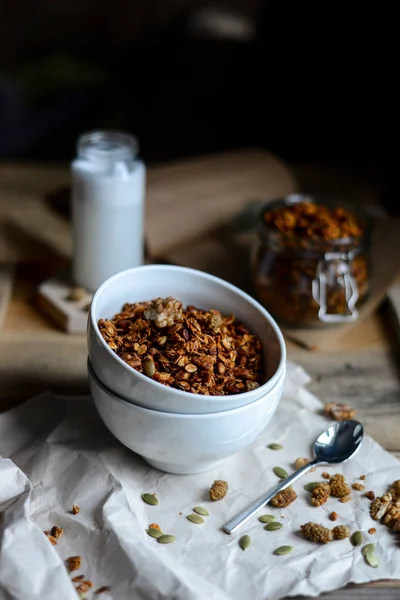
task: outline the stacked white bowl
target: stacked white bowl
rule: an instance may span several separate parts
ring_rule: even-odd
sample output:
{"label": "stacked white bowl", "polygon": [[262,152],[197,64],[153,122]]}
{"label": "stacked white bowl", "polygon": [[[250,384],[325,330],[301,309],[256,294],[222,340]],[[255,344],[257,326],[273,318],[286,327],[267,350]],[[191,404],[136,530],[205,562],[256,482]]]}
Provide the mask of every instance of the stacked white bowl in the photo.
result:
{"label": "stacked white bowl", "polygon": [[[127,270],[112,277],[102,284],[93,297],[88,322],[88,345],[89,349],[88,370],[91,391],[95,405],[103,421],[116,438],[156,468],[170,473],[189,474],[208,470],[222,459],[238,452],[252,443],[270,421],[281,397],[285,372],[286,351],[283,337],[276,323],[265,309],[248,295],[229,283],[203,272],[178,266],[152,265]],[[208,396],[186,392],[166,386],[138,372],[122,360],[104,341],[97,324],[100,318],[109,319],[122,310],[123,304],[139,302],[172,296],[181,301],[183,306],[192,305],[205,310],[216,309],[227,315],[232,314],[261,340],[266,376],[265,383],[252,391],[224,396]]]}

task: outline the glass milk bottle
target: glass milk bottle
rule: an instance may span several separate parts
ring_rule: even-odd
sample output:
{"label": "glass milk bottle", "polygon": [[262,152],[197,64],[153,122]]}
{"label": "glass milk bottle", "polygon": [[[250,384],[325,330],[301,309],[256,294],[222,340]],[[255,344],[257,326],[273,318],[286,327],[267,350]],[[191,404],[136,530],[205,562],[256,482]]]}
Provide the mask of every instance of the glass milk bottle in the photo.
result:
{"label": "glass milk bottle", "polygon": [[145,169],[144,164],[137,158],[138,146],[135,138],[125,133],[109,131],[98,131],[82,135],[78,140],[77,151],[78,155],[72,164],[73,191],[72,196],[73,238],[73,275],[74,283],[92,292],[109,277],[120,271],[143,264],[144,256],[144,215]]}

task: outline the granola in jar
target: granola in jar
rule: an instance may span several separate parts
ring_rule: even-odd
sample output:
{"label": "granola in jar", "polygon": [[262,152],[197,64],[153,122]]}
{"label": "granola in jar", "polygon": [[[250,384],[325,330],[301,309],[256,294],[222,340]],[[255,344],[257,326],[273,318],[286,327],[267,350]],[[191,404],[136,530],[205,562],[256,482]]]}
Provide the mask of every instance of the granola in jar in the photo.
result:
{"label": "granola in jar", "polygon": [[299,326],[308,327],[354,320],[358,317],[358,308],[367,296],[369,285],[369,231],[365,219],[357,214],[355,210],[327,203],[302,195],[294,195],[265,206],[262,212],[258,243],[253,255],[254,280],[256,292],[260,300],[278,321],[289,326]]}

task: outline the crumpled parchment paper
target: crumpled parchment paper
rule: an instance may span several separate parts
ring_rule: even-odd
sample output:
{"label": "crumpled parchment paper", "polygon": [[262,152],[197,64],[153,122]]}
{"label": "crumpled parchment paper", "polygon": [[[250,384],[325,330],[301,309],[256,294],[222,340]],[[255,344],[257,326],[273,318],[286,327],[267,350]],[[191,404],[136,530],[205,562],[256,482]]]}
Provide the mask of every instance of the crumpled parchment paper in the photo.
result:
{"label": "crumpled parchment paper", "polygon": [[[250,448],[222,462],[210,472],[189,476],[170,475],[155,470],[116,441],[101,422],[90,398],[68,398],[44,394],[0,416],[0,539],[0,600],[76,600],[77,594],[63,563],[68,556],[82,556],[82,568],[73,575],[84,573],[95,585],[86,596],[90,599],[97,588],[107,585],[110,591],[93,598],[121,600],[129,599],[220,600],[236,599],[273,600],[295,594],[314,596],[347,584],[400,577],[400,546],[394,535],[384,526],[371,520],[368,510],[370,502],[362,492],[352,491],[353,501],[343,504],[333,497],[321,508],[311,507],[303,484],[320,479],[321,471],[342,472],[350,484],[364,474],[366,489],[381,495],[393,480],[400,478],[400,462],[367,436],[356,457],[344,465],[321,467],[294,484],[299,498],[287,509],[268,508],[262,512],[272,513],[285,525],[280,531],[266,532],[256,517],[233,537],[221,531],[222,524],[278,481],[271,468],[279,465],[291,473],[296,457],[311,457],[311,442],[330,424],[321,413],[321,402],[304,388],[309,376],[299,367],[289,363],[283,398],[271,423]],[[366,564],[359,548],[353,548],[348,539],[321,546],[305,541],[299,533],[300,525],[311,520],[333,527],[328,515],[334,510],[340,515],[335,524],[348,524],[352,531],[362,530],[366,541],[374,541],[381,566],[375,570]],[[228,495],[221,502],[211,503],[208,498],[208,490],[214,479],[226,479],[230,485]],[[177,539],[176,544],[162,545],[147,535],[145,529],[154,521],[167,533],[173,533]],[[202,526],[190,523],[186,518],[196,504],[206,506],[210,513]],[[54,525],[65,528],[57,546],[52,546],[42,531]],[[160,504],[154,507],[143,503],[142,492],[156,493]],[[272,551],[280,545],[293,545],[292,554],[275,556]],[[245,532],[251,536],[251,546],[244,552],[237,541]],[[281,443],[285,449],[276,452],[266,447],[271,442]],[[75,516],[70,513],[73,503],[80,506],[81,512]],[[369,536],[367,529],[376,526],[377,533]]]}

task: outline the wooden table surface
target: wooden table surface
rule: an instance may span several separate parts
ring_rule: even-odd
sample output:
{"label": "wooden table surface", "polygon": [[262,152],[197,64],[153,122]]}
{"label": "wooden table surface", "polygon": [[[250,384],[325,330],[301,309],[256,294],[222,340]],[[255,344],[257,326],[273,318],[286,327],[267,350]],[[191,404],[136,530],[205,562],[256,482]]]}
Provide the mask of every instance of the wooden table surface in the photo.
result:
{"label": "wooden table surface", "polygon": [[[84,335],[69,335],[59,330],[36,308],[35,290],[38,283],[64,266],[69,254],[68,223],[56,222],[57,236],[47,234],[45,254],[42,246],[29,250],[31,257],[16,257],[18,253],[5,247],[3,258],[0,242],[0,322],[2,326],[0,336],[0,411],[10,408],[40,392],[50,389],[63,394],[79,394],[88,392],[86,376],[86,343]],[[324,402],[333,401],[347,402],[357,409],[357,417],[364,425],[367,433],[388,450],[400,458],[400,354],[397,340],[393,339],[384,314],[378,313],[353,330],[349,339],[341,340],[341,346],[320,352],[310,352],[288,342],[289,358],[301,364],[311,375],[312,381],[308,388]],[[157,206],[162,200],[170,212],[169,199],[184,193],[179,209],[185,214],[188,190],[195,189],[198,200],[200,183],[196,186],[192,180],[200,173],[204,181],[204,163],[210,167],[214,181],[207,180],[204,193],[213,194],[216,188],[220,196],[224,197],[224,181],[229,193],[229,201],[238,206],[240,201],[235,201],[246,188],[246,172],[251,182],[250,198],[260,193],[272,196],[293,191],[296,187],[295,177],[279,163],[273,163],[274,172],[279,174],[269,187],[263,178],[271,165],[271,156],[260,152],[235,153],[235,172],[242,166],[241,176],[232,182],[231,160],[222,157],[184,164],[150,170],[148,198],[152,214],[156,214]],[[45,194],[68,183],[68,171],[64,166],[0,165],[0,217],[3,197],[3,218],[7,211],[4,207],[7,200],[29,204],[29,198],[34,203]],[[352,586],[322,596],[328,600],[398,600],[400,596],[400,581],[380,581],[366,586]],[[190,235],[200,235],[204,230],[190,220]],[[157,247],[155,254],[168,256],[168,248]],[[183,179],[185,183],[180,191],[175,182]],[[207,219],[203,227],[208,228],[215,224]],[[182,240],[186,245],[188,240],[185,232]],[[161,229],[157,222],[157,237]],[[32,257],[34,250],[38,256]]]}

